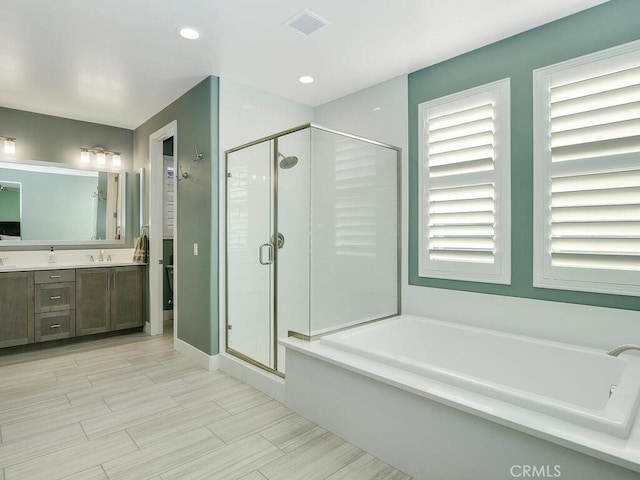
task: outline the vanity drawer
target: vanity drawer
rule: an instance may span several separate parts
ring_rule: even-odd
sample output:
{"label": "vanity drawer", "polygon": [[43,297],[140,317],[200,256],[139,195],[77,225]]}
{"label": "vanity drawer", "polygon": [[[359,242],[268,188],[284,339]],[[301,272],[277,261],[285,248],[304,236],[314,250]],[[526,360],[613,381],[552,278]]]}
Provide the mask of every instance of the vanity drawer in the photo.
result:
{"label": "vanity drawer", "polygon": [[60,270],[53,270],[35,271],[35,276],[34,283],[37,284],[55,283],[64,282],[75,282],[75,269],[64,269]]}
{"label": "vanity drawer", "polygon": [[35,341],[40,342],[50,340],[56,340],[75,336],[75,309],[69,311],[41,313],[35,315]]}
{"label": "vanity drawer", "polygon": [[75,282],[68,282],[66,283],[40,284],[35,286],[35,313],[40,313],[75,309]]}

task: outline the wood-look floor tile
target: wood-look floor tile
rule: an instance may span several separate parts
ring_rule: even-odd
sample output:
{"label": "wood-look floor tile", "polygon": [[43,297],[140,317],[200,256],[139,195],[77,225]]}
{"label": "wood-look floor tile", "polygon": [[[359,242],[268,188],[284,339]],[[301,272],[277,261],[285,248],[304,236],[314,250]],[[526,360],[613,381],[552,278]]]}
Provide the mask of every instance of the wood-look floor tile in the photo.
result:
{"label": "wood-look floor tile", "polygon": [[305,439],[309,436],[317,436],[325,431],[319,427],[314,423],[301,416],[296,414],[268,428],[261,431],[260,435],[285,452],[289,452],[305,442]]}
{"label": "wood-look floor tile", "polygon": [[107,462],[102,465],[110,480],[141,480],[158,475],[170,469],[196,459],[224,446],[222,441],[205,428],[199,428],[177,436],[166,441],[154,444],[152,447],[143,449]]}
{"label": "wood-look floor tile", "polygon": [[101,466],[96,466],[62,478],[59,480],[108,480],[106,474]]}
{"label": "wood-look floor tile", "polygon": [[355,479],[362,480],[411,480],[411,477],[399,471],[393,467],[383,462],[377,458],[365,453],[329,477],[325,480],[351,480]]}
{"label": "wood-look floor tile", "polygon": [[233,444],[225,446],[161,474],[162,480],[233,480],[238,479],[284,454],[269,442],[257,435],[253,435]]}
{"label": "wood-look floor tile", "polygon": [[147,399],[147,403],[142,403],[131,407],[116,411],[110,411],[102,415],[96,415],[82,421],[81,424],[86,434],[90,439],[110,434],[145,422],[151,417],[161,412],[168,414],[180,412],[183,408],[176,401],[169,397],[162,397],[155,399]]}
{"label": "wood-look floor tile", "polygon": [[212,372],[211,378],[203,377],[191,384],[192,390],[186,393],[178,395],[174,397],[180,404],[186,407],[193,406],[211,401],[215,401],[223,397],[236,393],[245,391],[249,387],[238,380],[225,374],[221,373]]}
{"label": "wood-look floor tile", "polygon": [[131,363],[127,360],[123,358],[117,358],[108,357],[106,358],[100,358],[93,362],[88,362],[84,365],[71,366],[60,369],[54,370],[53,373],[58,379],[71,376],[86,376],[103,372],[107,372],[112,370],[116,370],[131,366]]}
{"label": "wood-look floor tile", "polygon": [[244,476],[239,479],[240,480],[268,480],[267,478],[258,471],[254,471]]}
{"label": "wood-look floor tile", "polygon": [[243,411],[268,402],[272,401],[272,398],[250,387],[235,392],[235,393],[222,396],[212,395],[215,401],[226,410],[232,414],[236,414]]}
{"label": "wood-look floor tile", "polygon": [[226,443],[235,441],[243,437],[257,433],[290,416],[295,414],[278,402],[271,400],[271,401],[241,412],[232,416],[213,423],[207,426]]}
{"label": "wood-look floor tile", "polygon": [[16,441],[0,444],[0,468],[2,468],[28,460],[63,448],[76,443],[86,441],[86,436],[79,423],[75,423],[33,436],[29,436]]}
{"label": "wood-look floor tile", "polygon": [[68,425],[79,422],[109,413],[110,411],[107,405],[101,401],[75,407],[70,407],[64,410],[58,412],[54,415],[43,415],[25,420],[1,425],[2,437],[4,443],[30,437],[34,437],[42,433],[61,428]]}
{"label": "wood-look floor tile", "polygon": [[[62,355],[51,355],[49,350],[45,351],[0,355],[0,369],[9,367],[9,371],[16,375],[27,375],[44,371],[50,371],[57,368],[61,368],[75,364],[75,360],[65,352]],[[61,349],[59,353],[63,353]],[[32,355],[36,352],[36,356]]]}
{"label": "wood-look floor tile", "polygon": [[348,443],[327,431],[309,439],[305,443],[278,459],[259,469],[261,473],[271,480],[285,479],[290,480],[321,480],[343,468],[363,453],[360,449]]}
{"label": "wood-look floor tile", "polygon": [[5,468],[5,480],[51,480],[81,472],[127,454],[138,449],[125,431],[117,433],[92,440],[87,440],[28,461],[13,465]]}
{"label": "wood-look floor tile", "polygon": [[59,411],[69,409],[70,403],[65,395],[59,395],[54,397],[31,403],[22,404],[18,403],[13,406],[13,408],[7,407],[0,409],[0,425],[19,421],[43,415],[54,415]]}
{"label": "wood-look floor tile", "polygon": [[148,403],[149,399],[155,399],[163,397],[173,396],[184,392],[191,389],[186,383],[179,379],[169,381],[158,384],[153,382],[144,386],[110,396],[105,397],[105,402],[113,411],[117,411],[134,407],[140,405]]}
{"label": "wood-look floor tile", "polygon": [[185,375],[193,372],[202,370],[202,368],[190,360],[183,357],[184,358],[175,359],[159,362],[165,369],[158,369],[148,373],[147,374],[152,380],[159,383],[162,382],[166,382],[178,379]]}
{"label": "wood-look floor tile", "polygon": [[70,391],[66,395],[71,405],[81,405],[89,403],[122,393],[134,391],[138,388],[153,385],[153,382],[145,375],[137,372],[131,376],[126,376],[119,378],[116,376],[112,377],[108,380],[97,383],[93,382],[88,386]]}
{"label": "wood-look floor tile", "polygon": [[63,380],[41,381],[35,381],[29,384],[22,385],[19,389],[13,388],[5,392],[0,393],[0,410],[9,410],[26,406],[26,405],[39,403],[65,394],[70,391],[90,386],[89,381],[84,377],[70,377]]}
{"label": "wood-look floor tile", "polygon": [[132,427],[127,428],[128,433],[140,448],[144,448],[155,443],[167,440],[190,430],[194,430],[200,427],[204,427],[208,424],[215,422],[230,415],[228,412],[214,402],[208,404],[204,404],[177,412],[173,412],[154,415],[145,422]]}

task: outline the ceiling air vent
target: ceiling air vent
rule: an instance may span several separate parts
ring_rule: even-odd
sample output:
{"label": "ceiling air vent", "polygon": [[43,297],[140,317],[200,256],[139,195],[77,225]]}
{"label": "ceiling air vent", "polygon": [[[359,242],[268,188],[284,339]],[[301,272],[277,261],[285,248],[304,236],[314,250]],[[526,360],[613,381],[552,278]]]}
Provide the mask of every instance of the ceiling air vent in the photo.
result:
{"label": "ceiling air vent", "polygon": [[308,36],[330,23],[317,15],[303,8],[303,10],[289,19],[283,24],[290,28],[306,36]]}

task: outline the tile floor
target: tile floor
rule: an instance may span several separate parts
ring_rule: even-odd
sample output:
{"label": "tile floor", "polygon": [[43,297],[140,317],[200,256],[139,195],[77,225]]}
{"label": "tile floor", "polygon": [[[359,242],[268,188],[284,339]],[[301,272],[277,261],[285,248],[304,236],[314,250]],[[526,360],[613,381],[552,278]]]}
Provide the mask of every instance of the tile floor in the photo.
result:
{"label": "tile floor", "polygon": [[172,349],[171,332],[161,337],[132,334],[34,351],[0,355],[0,480],[103,480],[188,480],[192,479],[293,480],[297,479],[356,480],[395,480],[409,477],[293,412],[264,394],[221,372],[207,372]]}

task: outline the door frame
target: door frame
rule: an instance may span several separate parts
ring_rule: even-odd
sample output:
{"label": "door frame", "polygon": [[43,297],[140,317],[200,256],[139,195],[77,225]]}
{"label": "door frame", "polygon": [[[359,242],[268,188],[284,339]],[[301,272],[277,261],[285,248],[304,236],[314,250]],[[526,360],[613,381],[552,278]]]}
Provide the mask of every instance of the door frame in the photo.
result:
{"label": "door frame", "polygon": [[[173,152],[174,172],[177,172],[177,119],[155,131],[149,137],[149,194],[148,198],[149,208],[149,335],[161,335],[163,331],[163,277],[165,270],[163,262],[163,251],[162,244],[164,237],[163,224],[164,202],[156,199],[163,199],[164,174],[163,145],[164,140],[173,137]],[[174,254],[174,287],[173,292],[174,323],[173,334],[175,343],[177,337],[178,323],[178,283],[177,279],[178,267],[178,256]],[[174,197],[175,220],[173,234],[173,249],[177,252],[177,234],[179,218],[177,214],[178,200],[178,187],[176,181]]]}

